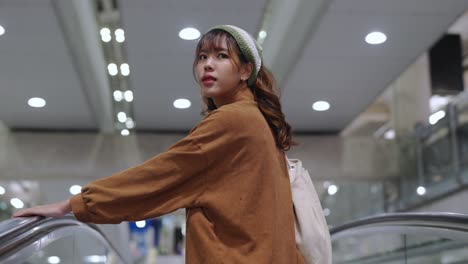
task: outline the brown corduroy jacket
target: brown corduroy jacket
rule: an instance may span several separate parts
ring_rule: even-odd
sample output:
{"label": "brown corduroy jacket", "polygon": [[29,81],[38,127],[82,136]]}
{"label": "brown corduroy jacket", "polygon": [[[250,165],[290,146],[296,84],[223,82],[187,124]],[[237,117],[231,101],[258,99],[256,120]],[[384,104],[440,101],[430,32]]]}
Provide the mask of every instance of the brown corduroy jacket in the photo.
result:
{"label": "brown corduroy jacket", "polygon": [[174,211],[180,208],[186,208],[187,215],[186,234],[186,264],[224,263],[287,264],[305,263],[295,244],[294,218],[291,192],[284,152],[277,147],[272,132],[254,100],[245,98],[236,102],[225,105],[207,115],[187,136],[162,153],[137,166],[93,182],[84,187],[81,194],[75,195],[70,199],[73,212],[78,219],[85,222],[102,223],[119,223],[123,221],[134,221],[157,217]]}

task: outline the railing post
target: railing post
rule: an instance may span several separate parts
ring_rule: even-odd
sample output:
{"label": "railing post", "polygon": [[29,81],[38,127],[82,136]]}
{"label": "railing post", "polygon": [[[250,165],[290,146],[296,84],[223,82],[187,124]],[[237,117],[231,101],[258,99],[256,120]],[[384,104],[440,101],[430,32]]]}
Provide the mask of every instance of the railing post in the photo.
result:
{"label": "railing post", "polygon": [[460,162],[458,140],[457,132],[458,122],[458,114],[456,105],[452,103],[451,103],[447,105],[448,119],[450,134],[450,139],[452,159],[452,166],[453,172],[455,175],[457,182],[457,183],[462,184],[462,182],[460,170]]}
{"label": "railing post", "polygon": [[422,143],[423,135],[424,137],[423,128],[424,128],[422,124],[418,123],[415,127],[415,143],[416,153],[415,151],[417,166],[417,171],[419,186],[424,186],[425,188],[424,169],[423,148]]}

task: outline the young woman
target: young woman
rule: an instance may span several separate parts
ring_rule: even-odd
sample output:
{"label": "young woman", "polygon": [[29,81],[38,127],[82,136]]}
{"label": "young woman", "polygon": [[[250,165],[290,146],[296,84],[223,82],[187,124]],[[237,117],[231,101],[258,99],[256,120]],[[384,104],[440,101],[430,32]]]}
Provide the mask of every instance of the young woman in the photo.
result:
{"label": "young woman", "polygon": [[35,215],[52,216],[62,216],[71,210],[80,221],[98,223],[119,223],[123,221],[135,221],[160,216],[184,207],[187,213],[186,263],[304,263],[303,258],[296,247],[292,198],[284,151],[289,149],[292,143],[290,126],[286,123],[277,94],[274,79],[262,63],[261,48],[245,30],[229,25],[213,27],[198,42],[193,68],[195,78],[200,86],[202,96],[206,106],[204,119],[184,138],[164,152],[137,166],[89,184],[82,189],[82,193],[55,204],[34,207],[17,212],[14,217]]}

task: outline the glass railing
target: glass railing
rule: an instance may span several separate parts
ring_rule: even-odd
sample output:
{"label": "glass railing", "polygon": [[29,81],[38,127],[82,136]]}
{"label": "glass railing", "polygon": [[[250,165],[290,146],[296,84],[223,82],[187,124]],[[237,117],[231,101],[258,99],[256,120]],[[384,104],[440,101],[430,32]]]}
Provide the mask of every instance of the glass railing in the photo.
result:
{"label": "glass railing", "polygon": [[333,249],[333,264],[389,264],[404,263],[419,264],[442,263],[447,264],[468,263],[468,215],[448,213],[400,213],[396,214],[386,214],[365,218],[339,226],[331,229]]}
{"label": "glass railing", "polygon": [[316,189],[322,188],[323,185],[328,186],[332,184],[335,185],[338,191],[331,196],[326,190],[321,190],[317,191],[329,226],[334,226],[356,219],[385,212],[385,205],[384,200],[385,192],[385,185],[383,181],[372,181],[356,180],[352,181],[339,180],[331,182],[314,182]]}
{"label": "glass railing", "polygon": [[10,264],[59,263],[101,263],[116,264],[125,263],[123,258],[107,239],[103,233],[94,225],[86,224],[78,221],[72,216],[68,216],[61,218],[45,218],[37,217],[12,219],[0,222],[0,263]]}
{"label": "glass railing", "polygon": [[440,119],[433,125],[421,126],[417,126],[413,134],[399,139],[401,172],[400,197],[397,209],[402,210],[423,204],[429,200],[432,200],[454,191],[463,187],[468,183],[468,101],[465,94],[462,94],[456,98],[443,109],[444,117]]}

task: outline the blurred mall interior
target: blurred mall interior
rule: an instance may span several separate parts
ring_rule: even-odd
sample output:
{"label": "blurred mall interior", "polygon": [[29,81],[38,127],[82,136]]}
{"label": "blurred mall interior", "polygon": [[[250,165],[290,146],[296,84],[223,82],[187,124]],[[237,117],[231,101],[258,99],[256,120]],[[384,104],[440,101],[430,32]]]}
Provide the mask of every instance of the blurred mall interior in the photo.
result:
{"label": "blurred mall interior", "polygon": [[299,144],[287,152],[288,156],[301,159],[312,178],[332,234],[334,263],[381,263],[445,264],[468,263],[468,90],[468,13],[468,0],[241,0],[233,1],[199,0],[182,1],[160,0],[0,0],[0,222],[0,263],[147,263],[174,264],[184,263],[185,209],[159,218],[113,225],[85,225],[68,216],[62,219],[42,219],[10,220],[12,214],[18,209],[62,200],[79,193],[86,183],[134,166],[162,152],[187,134],[202,118],[202,101],[192,73],[193,55],[198,38],[215,24],[231,24],[246,29],[263,47],[264,64],[274,73],[280,87],[282,108]]}

